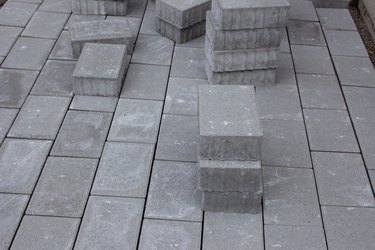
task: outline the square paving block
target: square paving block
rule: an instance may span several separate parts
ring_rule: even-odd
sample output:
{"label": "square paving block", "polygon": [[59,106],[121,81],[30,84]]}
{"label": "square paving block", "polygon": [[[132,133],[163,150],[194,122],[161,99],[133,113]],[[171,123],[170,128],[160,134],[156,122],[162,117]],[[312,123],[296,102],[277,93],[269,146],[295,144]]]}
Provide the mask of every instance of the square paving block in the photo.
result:
{"label": "square paving block", "polygon": [[0,108],[0,118],[1,116],[0,123],[0,144],[6,136],[9,130],[12,125],[15,118],[16,117],[19,110],[17,109],[8,109]]}
{"label": "square paving block", "polygon": [[182,77],[200,79],[207,79],[205,71],[205,56],[203,48],[179,47],[175,47],[171,71],[170,76],[177,77]]}
{"label": "square paving block", "polygon": [[8,135],[10,137],[44,139],[55,139],[70,102],[70,98],[64,97],[29,96],[26,100],[15,121],[12,126]]}
{"label": "square paving block", "polygon": [[55,40],[34,38],[21,37],[17,41],[2,65],[3,68],[27,69],[32,70],[41,70],[47,59],[49,54],[53,47]]}
{"label": "square paving block", "polygon": [[6,57],[8,54],[13,45],[21,33],[22,32],[22,28],[16,27],[0,26],[0,31],[1,35],[0,40],[0,56],[2,56]]}
{"label": "square paving block", "polygon": [[331,153],[317,152],[312,152],[312,156],[317,185],[320,199],[320,204],[325,205],[348,206],[361,206],[366,207],[371,206],[375,206],[375,202],[371,187],[363,161],[360,154]]}
{"label": "square paving block", "polygon": [[49,59],[66,60],[73,60],[71,44],[69,32],[67,31],[63,31],[61,34],[49,56]]}
{"label": "square paving block", "polygon": [[0,180],[0,191],[7,193],[14,193],[31,194],[38,179],[50,149],[52,145],[52,141],[32,140],[6,139],[0,149],[0,172],[1,176]]}
{"label": "square paving block", "polygon": [[311,162],[309,148],[306,135],[305,127],[303,121],[285,120],[262,120],[262,124],[264,132],[262,147],[262,165],[294,167],[311,168]]}
{"label": "square paving block", "polygon": [[140,198],[144,198],[146,197],[154,151],[154,145],[150,144],[130,143],[122,143],[108,142],[105,146],[103,154],[91,192],[92,194],[103,195],[108,195]]}
{"label": "square paving block", "polygon": [[324,36],[319,22],[297,21],[292,21],[292,20],[288,22],[288,32],[291,44],[311,45],[320,46],[326,46],[326,44]]}
{"label": "square paving block", "polygon": [[348,9],[344,9],[322,8],[317,8],[316,10],[318,14],[323,29],[330,30],[357,30],[356,26]]}
{"label": "square paving block", "polygon": [[319,21],[313,2],[308,0],[288,0],[291,6],[289,19],[294,20],[315,21]]}
{"label": "square paving block", "polygon": [[77,218],[68,218],[32,216],[24,216],[12,245],[12,249],[17,250],[30,249],[28,250],[53,249],[57,247],[63,249],[72,249],[77,231],[81,220]]}
{"label": "square paving block", "polygon": [[72,23],[77,22],[93,21],[96,20],[105,20],[106,18],[106,16],[104,15],[82,15],[72,14],[69,19],[64,28],[65,30],[69,30]]}
{"label": "square paving block", "polygon": [[325,34],[330,51],[333,56],[350,56],[367,57],[369,56],[364,44],[360,35],[357,31],[349,31],[329,30],[325,30]]}
{"label": "square paving block", "polygon": [[256,105],[254,86],[201,85],[199,89],[199,153],[200,159],[238,161],[256,161],[261,159],[261,150],[263,133]]}
{"label": "square paving block", "polygon": [[62,126],[51,151],[51,155],[62,156],[81,157],[96,158],[100,158],[112,118],[112,114],[108,113],[77,111],[68,111]]}
{"label": "square paving block", "polygon": [[47,161],[34,191],[26,212],[28,214],[52,216],[82,217],[88,197],[97,166],[98,160],[93,159],[73,158],[49,157]]}
{"label": "square paving block", "polygon": [[73,82],[73,93],[80,95],[119,96],[122,86],[127,65],[127,45],[111,44],[102,44],[86,43],[84,47],[73,74],[74,81]]}
{"label": "square paving block", "polygon": [[124,141],[129,142],[152,143],[156,144],[162,110],[163,103],[160,101],[125,99],[120,99],[117,107],[108,138],[109,141]]}
{"label": "square paving block", "polygon": [[373,225],[373,221],[375,221],[375,208],[365,208],[345,207],[323,206],[322,209],[325,230],[329,249],[372,249],[375,244],[375,228]]}
{"label": "square paving block", "polygon": [[174,221],[152,220],[146,219],[143,224],[141,233],[140,237],[139,250],[160,249],[168,249],[176,247],[183,249],[196,250],[200,250],[201,234],[202,227],[201,223],[191,222],[178,222]]}
{"label": "square paving block", "polygon": [[0,69],[0,107],[11,108],[21,108],[35,81],[39,73],[34,71],[16,70],[4,69]]}
{"label": "square paving block", "polygon": [[120,1],[114,0],[73,0],[72,9],[73,14],[94,15],[104,15],[125,16],[127,13],[129,0],[118,0]]}
{"label": "square paving block", "polygon": [[159,100],[163,101],[165,97],[165,94],[167,86],[169,73],[169,67],[165,66],[153,65],[130,64],[125,80],[124,86],[122,90],[121,97],[128,98],[142,99]]}
{"label": "square paving block", "polygon": [[75,110],[94,111],[105,112],[109,112],[113,113],[114,112],[117,105],[118,99],[119,98],[111,97],[87,96],[83,96],[75,95],[70,106],[70,109]]}
{"label": "square paving block", "polygon": [[198,190],[197,177],[198,171],[197,164],[166,161],[155,161],[154,163],[150,185],[147,199],[147,203],[145,213],[145,218],[191,221],[202,221],[202,212],[199,204],[200,194]]}
{"label": "square paving block", "polygon": [[330,110],[308,109],[304,111],[306,127],[311,150],[324,151],[349,152],[360,152],[351,122],[347,111],[341,110]]}
{"label": "square paving block", "polygon": [[25,207],[26,208],[29,197],[26,195],[4,194],[0,194],[0,204],[2,204],[0,211],[0,223],[2,226],[0,233],[0,249],[9,249],[14,235],[17,231],[18,225],[22,218]]}
{"label": "square paving block", "polygon": [[[375,133],[374,134],[375,128],[375,124],[365,123],[355,123],[354,125],[358,140],[360,145],[364,160],[366,164],[367,169],[375,169]],[[375,187],[375,178],[373,182],[373,187]]]}
{"label": "square paving block", "polygon": [[343,87],[344,94],[349,110],[352,119],[355,124],[360,123],[366,123],[375,124],[375,112],[374,114],[375,106],[375,101],[374,97],[375,93],[375,88],[347,87]]}
{"label": "square paving block", "polygon": [[288,53],[280,53],[279,57],[278,66],[276,70],[276,79],[275,77],[274,83],[276,83],[276,85],[290,85],[297,86],[295,71],[293,62],[292,57],[292,55]]}
{"label": "square paving block", "polygon": [[28,3],[13,2],[9,1],[5,3],[0,10],[0,25],[11,26],[25,27],[34,13],[38,7],[38,4]]}
{"label": "square paving block", "polygon": [[60,96],[73,96],[73,73],[76,66],[76,62],[72,61],[48,60],[42,70],[30,94],[37,95]]}
{"label": "square paving block", "polygon": [[81,249],[90,249],[94,250],[109,249],[122,249],[125,247],[129,249],[136,249],[141,224],[144,201],[143,199],[124,198],[114,197],[106,197],[90,196],[82,222],[76,243],[74,248]]}
{"label": "square paving block", "polygon": [[[70,14],[72,11],[72,5],[71,1],[63,0],[43,0],[43,2],[40,7],[38,11],[56,12],[66,13]],[[23,1],[25,0],[21,0]]]}
{"label": "square paving block", "polygon": [[285,168],[279,167],[263,167],[264,183],[264,224],[279,225],[308,226],[321,226],[322,224],[320,211],[315,183],[313,170],[311,169]]}
{"label": "square paving block", "polygon": [[32,37],[43,38],[57,39],[59,36],[65,25],[65,24],[69,17],[69,14],[58,13],[46,12],[37,11],[33,16],[28,24],[22,33],[22,36]]}

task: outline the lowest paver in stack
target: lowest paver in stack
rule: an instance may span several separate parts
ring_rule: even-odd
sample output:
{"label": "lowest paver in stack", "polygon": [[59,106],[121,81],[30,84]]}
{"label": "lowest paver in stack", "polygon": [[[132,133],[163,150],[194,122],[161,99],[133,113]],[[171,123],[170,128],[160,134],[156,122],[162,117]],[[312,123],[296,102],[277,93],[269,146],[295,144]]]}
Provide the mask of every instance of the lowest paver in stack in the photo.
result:
{"label": "lowest paver in stack", "polygon": [[263,133],[255,102],[255,92],[253,86],[213,85],[200,85],[199,90],[199,130],[200,134],[199,149],[199,174],[198,187],[202,193],[202,210],[217,212],[241,212],[256,213],[260,211],[263,192],[261,162],[261,149]]}
{"label": "lowest paver in stack", "polygon": [[155,22],[156,30],[164,36],[178,43],[183,43],[205,34],[205,27],[206,11],[211,8],[211,0],[156,0],[156,17]]}
{"label": "lowest paver in stack", "polygon": [[72,8],[73,14],[81,14],[85,15],[89,14],[98,15],[106,15],[121,16],[125,16],[127,12],[128,6],[128,0],[72,0]]}
{"label": "lowest paver in stack", "polygon": [[210,12],[207,12],[207,29],[205,45],[205,51],[207,59],[206,70],[210,83],[215,84],[258,85],[274,84],[278,62],[282,30],[286,26],[289,14],[290,4],[285,0],[212,0],[212,8]]}

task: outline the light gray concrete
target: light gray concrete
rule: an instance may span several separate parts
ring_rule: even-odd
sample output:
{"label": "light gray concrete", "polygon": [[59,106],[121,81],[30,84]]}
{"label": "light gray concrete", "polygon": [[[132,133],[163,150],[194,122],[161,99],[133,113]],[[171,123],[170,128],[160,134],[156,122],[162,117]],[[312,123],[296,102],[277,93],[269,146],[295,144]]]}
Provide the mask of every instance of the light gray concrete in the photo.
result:
{"label": "light gray concrete", "polygon": [[109,112],[113,113],[114,112],[117,105],[118,99],[119,98],[111,97],[87,96],[85,96],[75,95],[71,103],[70,108],[70,109],[75,110],[94,111],[105,112]]}
{"label": "light gray concrete", "polygon": [[316,10],[321,22],[323,29],[330,30],[330,29],[335,30],[357,30],[356,26],[348,9],[343,9],[321,8],[317,8]]}
{"label": "light gray concrete", "polygon": [[38,5],[37,4],[29,3],[24,3],[8,1],[1,9],[0,12],[0,25],[10,26],[25,27],[34,13],[38,7]]}
{"label": "light gray concrete", "polygon": [[179,77],[199,79],[207,79],[207,77],[204,69],[205,57],[203,48],[181,47],[176,47],[174,51],[173,61],[170,76],[175,77]]}
{"label": "light gray concrete", "polygon": [[129,1],[127,0],[115,1],[117,0],[73,0],[72,3],[72,10],[74,14],[92,15],[105,15],[124,16],[127,14],[128,6]]}
{"label": "light gray concrete", "polygon": [[0,119],[0,142],[2,142],[6,136],[19,110],[17,109],[10,109],[0,108],[0,114],[2,119]]}
{"label": "light gray concrete", "polygon": [[292,20],[288,22],[288,32],[291,44],[309,45],[320,46],[326,46],[325,38],[324,36],[319,22],[301,21]]}
{"label": "light gray concrete", "polygon": [[49,56],[49,59],[64,60],[73,60],[71,44],[69,32],[67,31],[63,31],[61,34]]}
{"label": "light gray concrete", "polygon": [[22,28],[17,27],[1,26],[0,27],[0,33],[2,34],[0,38],[0,56],[7,56],[10,50],[17,39],[21,33],[22,32]]}

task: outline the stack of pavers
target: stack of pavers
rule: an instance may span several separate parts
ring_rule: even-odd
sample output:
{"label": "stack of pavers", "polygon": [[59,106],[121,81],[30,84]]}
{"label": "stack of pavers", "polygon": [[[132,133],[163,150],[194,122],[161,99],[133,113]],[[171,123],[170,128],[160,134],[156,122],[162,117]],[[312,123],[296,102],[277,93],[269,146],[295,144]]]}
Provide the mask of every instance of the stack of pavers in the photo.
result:
{"label": "stack of pavers", "polygon": [[205,51],[207,59],[206,70],[210,83],[215,84],[255,85],[258,86],[275,83],[276,70],[278,63],[279,54],[282,31],[286,26],[290,9],[289,3],[285,0],[212,0],[212,7],[211,11],[207,12],[207,29],[205,45]]}
{"label": "stack of pavers", "polygon": [[200,136],[198,157],[199,161],[199,170],[198,187],[202,194],[202,209],[207,211],[216,212],[256,213],[260,211],[263,192],[261,162],[261,149],[263,134],[256,106],[254,86],[212,85],[200,85],[199,90],[199,128]]}
{"label": "stack of pavers", "polygon": [[206,13],[211,7],[211,0],[156,0],[156,15],[155,22],[156,30],[162,35],[178,43],[184,43],[205,34],[206,18]]}
{"label": "stack of pavers", "polygon": [[81,14],[85,15],[89,14],[96,15],[106,15],[121,16],[125,16],[127,12],[128,6],[128,0],[72,0],[72,8],[73,14]]}

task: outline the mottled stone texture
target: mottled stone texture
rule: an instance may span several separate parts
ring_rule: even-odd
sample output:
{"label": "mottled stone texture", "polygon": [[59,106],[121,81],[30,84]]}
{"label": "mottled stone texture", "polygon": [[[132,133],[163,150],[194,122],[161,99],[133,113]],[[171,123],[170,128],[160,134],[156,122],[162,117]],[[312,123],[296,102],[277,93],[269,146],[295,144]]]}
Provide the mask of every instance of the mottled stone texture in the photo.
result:
{"label": "mottled stone texture", "polygon": [[125,16],[127,14],[128,6],[128,0],[73,0],[72,5],[72,10],[74,14],[81,14],[88,15],[86,14],[101,15]]}

